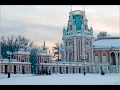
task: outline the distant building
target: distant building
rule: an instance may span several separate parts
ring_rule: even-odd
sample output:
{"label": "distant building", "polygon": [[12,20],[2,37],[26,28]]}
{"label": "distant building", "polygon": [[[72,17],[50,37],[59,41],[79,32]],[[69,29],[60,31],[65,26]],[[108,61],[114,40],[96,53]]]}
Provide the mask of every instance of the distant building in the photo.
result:
{"label": "distant building", "polygon": [[[10,73],[14,73],[15,74],[19,73],[20,75],[20,73],[23,74],[27,74],[31,73],[31,67],[30,69],[31,65],[31,64],[29,60],[29,55],[30,53],[29,52],[25,52],[24,48],[24,44],[21,42],[19,51],[13,53],[14,57],[14,59],[11,59],[10,62]],[[9,69],[9,64],[8,66],[9,62],[9,59],[0,59],[1,69],[0,68],[1,72],[2,73],[8,74],[7,73]]]}

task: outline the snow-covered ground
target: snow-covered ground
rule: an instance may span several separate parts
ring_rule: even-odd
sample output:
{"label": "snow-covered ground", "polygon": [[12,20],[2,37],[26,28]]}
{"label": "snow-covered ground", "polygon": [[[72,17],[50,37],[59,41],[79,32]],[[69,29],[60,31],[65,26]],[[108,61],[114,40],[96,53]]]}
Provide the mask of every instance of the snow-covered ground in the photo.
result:
{"label": "snow-covered ground", "polygon": [[9,78],[7,78],[7,73],[6,75],[0,74],[0,84],[3,85],[120,85],[120,73],[110,74],[106,74],[102,76],[101,74],[88,74],[88,73],[85,75],[84,76],[82,72],[81,74],[59,74],[45,75],[41,75],[37,76],[39,75],[25,74],[11,74],[11,77]]}

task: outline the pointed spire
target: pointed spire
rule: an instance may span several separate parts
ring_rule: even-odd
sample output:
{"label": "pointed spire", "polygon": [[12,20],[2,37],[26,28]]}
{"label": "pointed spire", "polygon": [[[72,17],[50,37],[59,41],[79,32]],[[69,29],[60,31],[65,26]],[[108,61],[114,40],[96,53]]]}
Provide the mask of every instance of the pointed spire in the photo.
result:
{"label": "pointed spire", "polygon": [[65,29],[65,25],[64,23],[64,27]]}
{"label": "pointed spire", "polygon": [[85,4],[84,6],[84,13],[85,11]]}
{"label": "pointed spire", "polygon": [[91,29],[92,27],[92,23],[90,27]]}
{"label": "pointed spire", "polygon": [[74,19],[73,18],[72,15],[72,4],[71,7],[70,16],[70,20]]}
{"label": "pointed spire", "polygon": [[63,30],[65,30],[65,25],[64,23]]}
{"label": "pointed spire", "polygon": [[44,47],[45,45],[45,40],[44,42]]}
{"label": "pointed spire", "polygon": [[71,13],[72,11],[72,4],[71,6]]}

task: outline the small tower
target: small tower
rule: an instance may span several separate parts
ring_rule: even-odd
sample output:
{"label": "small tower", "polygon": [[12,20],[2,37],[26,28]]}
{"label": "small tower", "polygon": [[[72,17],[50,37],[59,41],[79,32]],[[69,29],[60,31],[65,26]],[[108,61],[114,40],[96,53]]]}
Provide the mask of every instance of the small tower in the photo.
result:
{"label": "small tower", "polygon": [[92,23],[90,27],[90,33],[92,37],[93,35],[93,30]]}
{"label": "small tower", "polygon": [[102,39],[107,37],[107,32],[103,32],[105,31],[101,32],[97,35],[98,40],[99,39]]}
{"label": "small tower", "polygon": [[66,31],[65,26],[64,24],[63,31],[63,36],[67,35],[66,34]]}
{"label": "small tower", "polygon": [[24,51],[24,45],[22,41],[19,46],[19,51]]}
{"label": "small tower", "polygon": [[42,48],[43,48],[43,53],[47,53],[47,50],[45,45],[45,41],[44,40],[44,44]]}

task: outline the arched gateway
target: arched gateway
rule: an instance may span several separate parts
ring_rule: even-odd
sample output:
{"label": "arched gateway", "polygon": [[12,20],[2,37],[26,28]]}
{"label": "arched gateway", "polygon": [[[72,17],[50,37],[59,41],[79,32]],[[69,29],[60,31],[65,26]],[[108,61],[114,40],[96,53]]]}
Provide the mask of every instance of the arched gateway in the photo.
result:
{"label": "arched gateway", "polygon": [[37,47],[36,46],[32,46],[26,49],[28,50],[26,51],[30,52],[30,56],[31,68],[31,73],[36,73],[36,68],[37,58],[40,54],[41,50]]}

